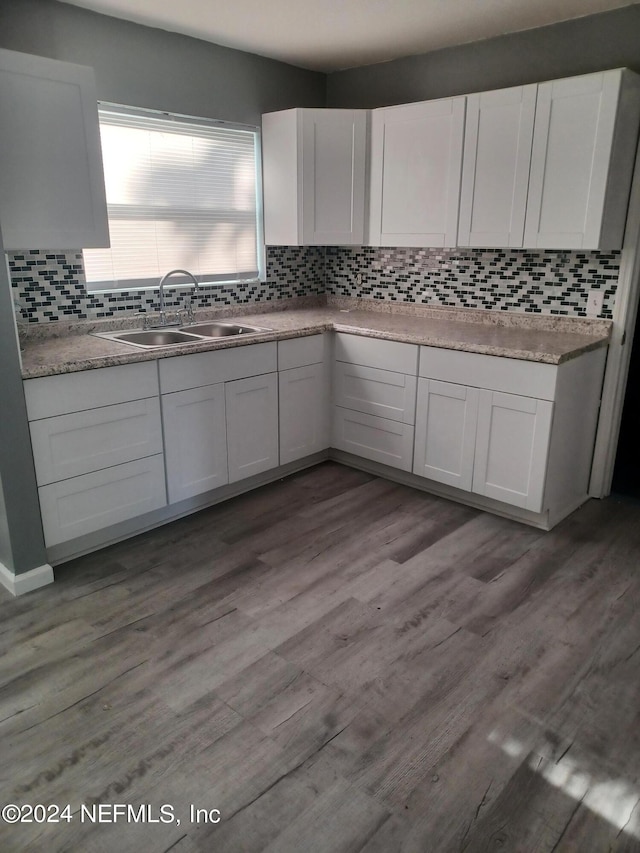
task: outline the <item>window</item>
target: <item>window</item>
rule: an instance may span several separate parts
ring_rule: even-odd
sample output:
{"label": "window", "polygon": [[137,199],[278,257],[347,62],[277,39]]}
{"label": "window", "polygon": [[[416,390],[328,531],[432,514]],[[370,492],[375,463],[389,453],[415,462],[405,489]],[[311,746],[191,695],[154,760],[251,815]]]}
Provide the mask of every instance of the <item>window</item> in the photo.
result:
{"label": "window", "polygon": [[99,112],[111,245],[111,249],[90,249],[83,251],[88,291],[135,289],[157,286],[162,275],[174,268],[188,269],[204,284],[258,278],[262,267],[262,243],[259,196],[259,133],[257,128],[202,120],[189,117],[100,105]]}

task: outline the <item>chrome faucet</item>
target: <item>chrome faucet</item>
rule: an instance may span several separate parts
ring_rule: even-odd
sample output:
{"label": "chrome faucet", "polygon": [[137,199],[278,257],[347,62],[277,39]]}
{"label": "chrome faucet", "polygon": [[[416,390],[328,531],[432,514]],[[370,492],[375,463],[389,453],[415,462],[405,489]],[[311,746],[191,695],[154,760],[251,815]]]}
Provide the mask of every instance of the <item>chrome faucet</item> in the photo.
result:
{"label": "chrome faucet", "polygon": [[[200,287],[199,283],[195,276],[189,271],[182,269],[173,269],[164,275],[161,279],[159,285],[159,298],[160,320],[160,326],[173,325],[179,325],[180,321],[178,320],[174,323],[168,323],[166,315],[165,306],[164,289],[166,281],[172,276],[176,274],[181,274],[190,278],[194,282],[195,291]],[[191,304],[191,298],[189,298],[189,302],[187,306],[187,311],[189,322],[193,322],[193,310]]]}

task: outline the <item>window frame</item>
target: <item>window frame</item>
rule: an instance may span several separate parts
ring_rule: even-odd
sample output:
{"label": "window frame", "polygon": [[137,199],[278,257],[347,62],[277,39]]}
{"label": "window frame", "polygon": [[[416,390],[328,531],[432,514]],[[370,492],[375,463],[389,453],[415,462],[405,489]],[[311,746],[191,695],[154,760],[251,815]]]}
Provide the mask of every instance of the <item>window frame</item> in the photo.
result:
{"label": "window frame", "polygon": [[[245,131],[254,134],[255,187],[256,205],[255,215],[256,233],[256,260],[259,274],[255,277],[228,276],[223,278],[199,274],[195,274],[201,288],[219,288],[236,284],[261,283],[266,282],[266,254],[264,234],[261,126],[259,126],[159,110],[129,106],[106,101],[98,101],[98,116],[100,120],[100,111],[118,114],[127,117],[149,119],[156,118],[165,122],[175,122],[177,126],[184,125],[200,125],[225,129]],[[116,282],[86,280],[87,294],[138,292],[157,289],[162,274],[151,277],[123,280]],[[137,207],[143,215],[138,218],[162,218],[162,210],[141,205]],[[177,276],[172,279],[173,287],[192,286],[192,282],[188,278]],[[135,206],[119,205],[111,205],[107,202],[109,224],[111,220],[109,208],[119,207],[131,211]]]}

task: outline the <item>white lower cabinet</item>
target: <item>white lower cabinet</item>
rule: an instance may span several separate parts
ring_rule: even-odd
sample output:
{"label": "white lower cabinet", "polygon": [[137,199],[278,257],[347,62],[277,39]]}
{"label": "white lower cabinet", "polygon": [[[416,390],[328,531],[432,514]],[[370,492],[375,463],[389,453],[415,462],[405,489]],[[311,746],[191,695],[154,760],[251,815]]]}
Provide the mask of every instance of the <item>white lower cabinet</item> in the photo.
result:
{"label": "white lower cabinet", "polygon": [[165,506],[166,496],[157,370],[155,362],[105,368],[27,380],[24,384],[45,541],[48,548]]}
{"label": "white lower cabinet", "polygon": [[329,444],[329,390],[327,369],[325,363],[318,363],[285,370],[279,373],[280,464],[289,463],[326,449]]}
{"label": "white lower cabinet", "polygon": [[165,440],[165,454],[169,503],[173,503],[228,484],[225,390],[224,382],[212,385],[175,392],[163,395],[162,406]]}
{"label": "white lower cabinet", "polygon": [[227,439],[229,482],[232,483],[276,467],[278,463],[278,382],[276,372],[234,381],[225,384],[225,394],[227,425]]}
{"label": "white lower cabinet", "polygon": [[332,430],[332,446],[337,449],[405,471],[411,471],[413,448],[414,427],[400,422],[338,407],[334,408]]}
{"label": "white lower cabinet", "polygon": [[472,492],[535,512],[542,510],[552,425],[553,402],[490,391],[481,391],[479,397],[478,422]]}
{"label": "white lower cabinet", "polygon": [[420,378],[418,382],[414,462],[413,472],[421,476],[465,490],[471,490],[472,485],[478,409],[478,390],[455,384]]}
{"label": "white lower cabinet", "polygon": [[412,471],[416,391],[417,347],[410,344],[353,336],[341,333],[336,336],[333,389],[332,447],[405,471]]}
{"label": "white lower cabinet", "polygon": [[162,453],[50,484],[39,488],[39,493],[45,542],[47,546],[53,546],[99,530],[160,508],[166,505],[164,463]]}
{"label": "white lower cabinet", "polygon": [[[606,349],[594,350],[557,366],[477,354],[422,347],[419,371],[414,464],[413,472],[430,480],[534,513],[548,512],[551,524],[586,501]],[[513,392],[525,389],[529,396]]]}
{"label": "white lower cabinet", "polygon": [[413,472],[438,482],[498,500],[536,512],[541,511],[551,431],[553,404],[547,401],[421,378],[419,382],[414,463]]}

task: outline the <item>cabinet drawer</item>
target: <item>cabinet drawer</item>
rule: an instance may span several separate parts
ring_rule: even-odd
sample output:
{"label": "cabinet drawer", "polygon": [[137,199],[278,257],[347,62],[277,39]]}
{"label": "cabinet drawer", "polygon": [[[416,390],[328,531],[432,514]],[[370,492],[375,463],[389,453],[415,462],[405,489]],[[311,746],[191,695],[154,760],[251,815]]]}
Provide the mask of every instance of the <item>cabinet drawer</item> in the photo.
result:
{"label": "cabinet drawer", "polygon": [[406,471],[411,471],[414,433],[413,426],[382,418],[341,408],[336,406],[334,410],[332,430],[332,447]]}
{"label": "cabinet drawer", "polygon": [[421,346],[420,351],[419,376],[427,378],[492,390],[518,394],[540,399],[553,400],[555,395],[557,371],[557,366],[541,363],[433,347]]}
{"label": "cabinet drawer", "polygon": [[45,542],[47,546],[59,544],[162,507],[166,505],[163,455],[159,454],[154,456],[40,487],[39,494]]}
{"label": "cabinet drawer", "polygon": [[418,347],[415,345],[360,336],[343,333],[336,333],[335,338],[335,347],[334,354],[336,360],[408,374],[417,374]]}
{"label": "cabinet drawer", "polygon": [[278,342],[278,369],[281,371],[323,362],[325,358],[326,347],[328,343],[327,336],[323,334],[309,336],[286,340]]}
{"label": "cabinet drawer", "polygon": [[160,386],[162,393],[174,392],[248,377],[277,371],[277,345],[275,341],[258,344],[246,345],[220,350],[178,356],[161,360],[159,364]]}
{"label": "cabinet drawer", "polygon": [[386,418],[408,424],[413,424],[415,417],[416,389],[416,377],[380,369],[341,362],[336,362],[334,366],[334,393],[336,405],[345,408]]}
{"label": "cabinet drawer", "polygon": [[33,420],[96,408],[158,395],[157,367],[155,361],[109,367],[26,380],[24,384],[25,395],[29,421]]}
{"label": "cabinet drawer", "polygon": [[35,421],[30,424],[31,438],[38,486],[98,470],[162,452],[162,437],[158,397],[144,399]]}

